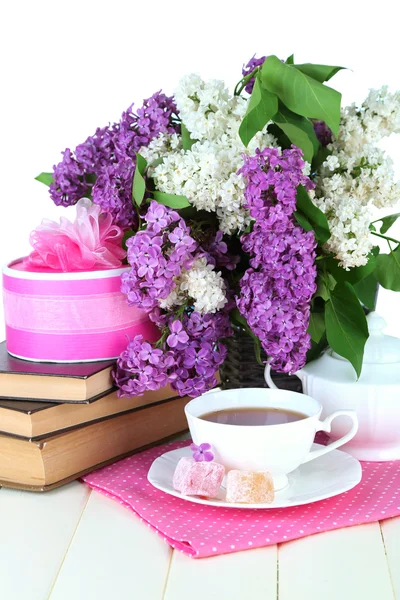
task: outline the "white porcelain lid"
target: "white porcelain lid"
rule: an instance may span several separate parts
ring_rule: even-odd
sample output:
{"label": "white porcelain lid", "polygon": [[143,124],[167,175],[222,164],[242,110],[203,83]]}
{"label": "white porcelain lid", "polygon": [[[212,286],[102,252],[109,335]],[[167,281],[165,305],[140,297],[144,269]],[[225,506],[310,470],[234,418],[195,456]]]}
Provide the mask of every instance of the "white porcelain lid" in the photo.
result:
{"label": "white porcelain lid", "polygon": [[[387,325],[385,320],[375,312],[368,313],[367,320],[369,333],[369,337],[365,345],[363,364],[387,364],[400,363],[400,339],[384,334],[383,332]],[[332,349],[327,352],[333,358],[348,362],[347,360],[336,353]]]}

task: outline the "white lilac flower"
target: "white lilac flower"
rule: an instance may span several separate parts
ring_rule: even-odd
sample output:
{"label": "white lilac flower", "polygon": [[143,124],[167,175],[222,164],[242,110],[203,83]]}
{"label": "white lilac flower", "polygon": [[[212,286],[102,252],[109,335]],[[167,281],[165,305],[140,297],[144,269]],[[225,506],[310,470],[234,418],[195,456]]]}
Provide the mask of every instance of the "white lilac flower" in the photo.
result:
{"label": "white lilac flower", "polygon": [[175,98],[181,118],[190,133],[192,138],[200,141],[205,139],[210,140],[219,138],[229,127],[228,121],[234,117],[239,121],[240,117],[237,113],[238,100],[231,96],[223,81],[215,80],[203,81],[198,74],[187,74],[180,82],[175,94]]}
{"label": "white lilac flower", "polygon": [[339,150],[344,150],[347,154],[360,153],[364,146],[368,146],[372,144],[376,144],[383,138],[392,134],[400,132],[400,91],[393,93],[388,93],[388,86],[384,86],[378,90],[371,89],[367,97],[359,108],[354,103],[342,111],[340,128],[337,139],[334,140],[334,147]]}
{"label": "white lilac flower", "polygon": [[154,138],[152,140],[148,145],[141,148],[139,152],[146,160],[149,166],[148,171],[148,175],[151,176],[154,171],[153,163],[158,159],[164,156],[170,152],[176,151],[182,149],[182,143],[181,136],[175,133],[171,134],[172,133],[165,132]]}
{"label": "white lilac flower", "polygon": [[352,267],[358,267],[366,264],[368,260],[367,256],[370,252],[374,244],[369,227],[372,219],[372,211],[370,207],[362,205],[358,199],[353,196],[346,195],[339,197],[335,195],[334,197],[318,198],[314,198],[314,202],[326,215],[328,220],[331,233],[331,237],[324,246],[324,250],[328,253],[333,253],[343,268],[347,270]]}
{"label": "white lilac flower", "polygon": [[[223,82],[213,80],[205,82],[196,75],[188,75],[181,82],[176,94],[176,99],[182,121],[196,141],[189,151],[183,151],[177,143],[177,149],[163,156],[163,162],[152,169],[150,174],[154,179],[157,189],[165,193],[184,195],[197,209],[217,213],[220,229],[227,234],[244,230],[250,221],[247,209],[243,209],[244,197],[244,181],[237,173],[243,162],[243,154],[254,154],[257,148],[276,146],[276,139],[265,130],[256,134],[246,149],[239,136],[239,127],[247,107],[247,101],[243,98],[230,96]],[[162,147],[167,136],[163,136],[163,140],[159,142],[153,141],[149,148],[144,150],[144,156],[158,157],[157,150]]]}
{"label": "white lilac flower", "polygon": [[378,90],[371,89],[368,96],[362,105],[362,121],[370,141],[376,142],[383,138],[392,134],[400,132],[400,90],[392,94],[388,92],[388,86],[384,86]]}
{"label": "white lilac flower", "polygon": [[366,264],[367,256],[374,244],[374,240],[369,227],[374,207],[379,208],[392,207],[400,200],[400,183],[395,181],[392,160],[376,145],[383,137],[400,131],[400,93],[389,94],[385,87],[378,91],[372,90],[367,98],[359,108],[353,104],[343,110],[338,135],[327,148],[332,152],[322,165],[316,178],[314,202],[327,216],[332,235],[323,248],[328,252],[332,252],[345,269]]}
{"label": "white lilac flower", "polygon": [[175,279],[176,286],[168,296],[168,297],[160,301],[160,307],[167,309],[184,304],[188,298],[192,299],[194,308],[198,312],[202,314],[214,313],[223,308],[227,302],[226,293],[226,286],[220,272],[215,272],[213,265],[207,263],[205,256],[200,258],[195,259],[191,268],[182,272],[180,276]]}

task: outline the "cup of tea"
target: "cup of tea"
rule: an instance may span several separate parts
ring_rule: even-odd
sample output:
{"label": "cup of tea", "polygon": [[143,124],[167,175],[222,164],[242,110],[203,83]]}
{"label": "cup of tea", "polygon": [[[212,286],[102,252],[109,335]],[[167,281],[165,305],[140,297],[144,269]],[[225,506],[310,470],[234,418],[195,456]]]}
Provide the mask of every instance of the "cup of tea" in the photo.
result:
{"label": "cup of tea", "polygon": [[[307,395],[285,390],[257,388],[241,388],[207,393],[192,400],[185,406],[185,412],[192,438],[195,444],[210,443],[216,461],[224,465],[227,471],[234,469],[254,471],[268,470],[273,476],[275,491],[287,486],[288,480],[287,475],[302,464],[315,459],[333,450],[346,443],[354,437],[358,429],[358,421],[356,412],[352,410],[337,410],[320,422],[322,407],[315,399]],[[319,431],[329,432],[334,418],[347,415],[351,421],[351,426],[344,436],[325,447],[315,450],[311,450],[315,434]]]}

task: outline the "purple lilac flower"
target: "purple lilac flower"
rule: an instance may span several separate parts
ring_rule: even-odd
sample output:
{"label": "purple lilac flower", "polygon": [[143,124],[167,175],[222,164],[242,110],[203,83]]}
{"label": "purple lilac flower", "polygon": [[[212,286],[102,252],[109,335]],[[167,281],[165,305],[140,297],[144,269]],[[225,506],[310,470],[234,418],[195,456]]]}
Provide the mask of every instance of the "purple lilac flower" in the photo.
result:
{"label": "purple lilac flower", "polygon": [[136,215],[133,208],[132,199],[132,185],[134,170],[134,165],[131,159],[127,158],[116,163],[111,162],[104,165],[98,173],[96,182],[93,188],[92,197],[94,203],[100,205],[103,211],[112,214],[115,223],[124,229],[130,228],[135,229],[136,225]]}
{"label": "purple lilac flower", "polygon": [[54,166],[53,175],[53,181],[50,186],[50,195],[56,205],[67,206],[76,202],[81,198],[88,194],[90,187],[84,177],[84,168],[77,162],[69,148],[62,153],[63,159],[58,165]]}
{"label": "purple lilac flower", "polygon": [[114,127],[115,134],[114,138],[115,152],[117,159],[129,157],[135,159],[135,153],[139,151],[141,147],[147,146],[153,138],[164,132],[174,133],[178,128],[171,123],[171,116],[177,113],[177,108],[174,102],[173,97],[169,97],[164,94],[160,90],[144,101],[143,106],[137,110],[137,115],[133,111],[133,104],[123,113],[119,124]]}
{"label": "purple lilac flower", "polygon": [[[265,62],[266,56],[259,58],[255,58],[255,54],[242,69],[242,74],[244,77],[250,74],[256,67],[260,66]],[[253,76],[248,82],[244,90],[250,94],[251,94],[254,86],[255,79]]]}
{"label": "purple lilac flower", "polygon": [[[147,224],[147,228],[138,232],[127,241],[128,253],[128,260],[132,269],[121,276],[122,284],[121,289],[127,296],[128,303],[149,312],[157,308],[160,300],[165,299],[175,287],[174,277],[179,276],[183,268],[189,268],[193,262],[198,245],[190,234],[190,229],[176,211],[152,201],[144,218]],[[178,229],[182,232],[182,236],[172,237],[177,241],[171,242],[170,235]]]}
{"label": "purple lilac flower", "polygon": [[61,162],[53,167],[53,182],[50,187],[50,196],[56,205],[60,205],[67,206],[75,204],[79,199],[90,194],[94,179],[101,169],[112,157],[113,146],[109,128],[97,128],[94,136],[90,137],[83,143],[78,145],[74,152],[67,148],[62,154],[63,158]]}
{"label": "purple lilac flower", "polygon": [[238,307],[267,354],[271,359],[271,367],[280,372],[294,372],[303,366],[311,341],[307,333],[310,311],[310,301],[316,289],[315,240],[313,232],[306,232],[296,224],[292,213],[296,210],[296,188],[301,183],[309,191],[314,185],[302,172],[304,166],[301,150],[293,147],[281,153],[276,149],[268,148],[257,152],[254,157],[244,157],[244,165],[240,171],[246,179],[245,200],[251,216],[255,219],[253,231],[241,237],[243,249],[250,254],[250,266],[240,282],[241,293],[237,300]]}
{"label": "purple lilac flower", "polygon": [[174,320],[170,325],[170,334],[167,339],[167,345],[171,348],[179,348],[183,346],[188,342],[189,338],[188,334],[186,332],[183,328],[182,323],[178,320]]}
{"label": "purple lilac flower", "polygon": [[315,120],[313,123],[315,133],[317,138],[321,145],[325,147],[332,142],[332,133],[331,129],[327,126],[325,122],[321,120]]}
{"label": "purple lilac flower", "polygon": [[127,397],[141,395],[148,390],[156,390],[168,384],[171,379],[172,372],[175,362],[172,352],[166,352],[152,348],[151,352],[148,351],[148,342],[144,341],[143,336],[137,335],[134,339],[129,342],[126,350],[122,352],[117,362],[117,366],[113,374],[116,382],[119,388],[119,395]]}
{"label": "purple lilac flower", "polygon": [[[183,316],[180,322],[173,315],[164,325],[172,332],[181,336],[179,342],[171,348],[168,342],[164,343],[161,348],[156,348],[144,340],[142,336],[136,336],[121,355],[117,362],[117,366],[113,374],[116,383],[119,388],[119,396],[141,395],[147,390],[158,389],[168,384],[182,396],[188,395],[194,397],[214,387],[217,383],[215,375],[226,356],[226,349],[220,340],[225,337],[231,335],[231,331],[228,313],[222,313],[210,314],[203,316],[196,312]],[[183,342],[182,332],[187,341]]]}
{"label": "purple lilac flower", "polygon": [[101,206],[104,212],[110,212],[117,224],[125,229],[136,226],[131,196],[133,178],[135,167],[135,154],[143,146],[147,146],[152,139],[163,132],[173,132],[177,130],[177,125],[172,124],[172,116],[177,110],[172,97],[167,96],[159,91],[145,101],[142,107],[134,114],[131,106],[122,116],[120,122],[107,127],[97,129],[95,133],[73,151],[66,149],[63,153],[63,160],[53,168],[53,182],[50,187],[50,195],[55,204],[66,206],[75,204],[81,197],[92,195],[93,201]]}
{"label": "purple lilac flower", "polygon": [[213,461],[214,455],[211,451],[211,445],[208,443],[201,443],[199,446],[193,443],[189,446],[193,454],[193,459],[197,462],[201,462],[205,461],[208,462]]}
{"label": "purple lilac flower", "polygon": [[188,343],[174,351],[176,362],[176,380],[170,384],[177,390],[180,395],[196,396],[210,389],[216,385],[215,373],[226,358],[226,348],[220,340],[232,334],[227,310],[218,313],[202,315],[196,312],[184,315],[182,322],[183,326],[189,337]]}
{"label": "purple lilac flower", "polygon": [[241,258],[237,255],[233,255],[228,252],[228,246],[223,240],[223,232],[219,229],[213,238],[206,244],[202,243],[202,248],[207,259],[207,262],[213,265],[218,269],[225,268],[229,270],[234,270]]}

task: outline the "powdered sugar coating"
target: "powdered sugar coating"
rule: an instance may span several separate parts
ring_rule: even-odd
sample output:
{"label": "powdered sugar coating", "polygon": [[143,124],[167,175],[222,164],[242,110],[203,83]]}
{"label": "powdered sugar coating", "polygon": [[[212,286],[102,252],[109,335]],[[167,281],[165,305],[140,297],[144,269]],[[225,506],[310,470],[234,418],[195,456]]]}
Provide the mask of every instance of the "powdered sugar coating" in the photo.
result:
{"label": "powdered sugar coating", "polygon": [[184,495],[195,495],[204,496],[212,498],[217,496],[225,473],[225,468],[220,464],[216,462],[196,462],[192,457],[182,457],[178,463],[173,478],[173,488]]}
{"label": "powdered sugar coating", "polygon": [[274,489],[272,475],[267,471],[259,471],[255,472],[235,470],[230,470],[227,476],[227,491],[226,498],[227,502],[236,503],[247,503],[252,504],[271,503],[274,499]]}

